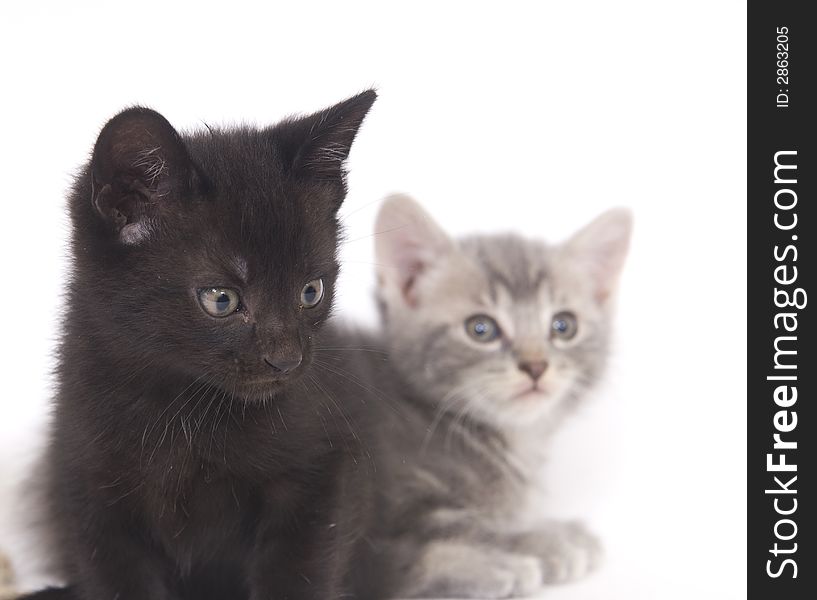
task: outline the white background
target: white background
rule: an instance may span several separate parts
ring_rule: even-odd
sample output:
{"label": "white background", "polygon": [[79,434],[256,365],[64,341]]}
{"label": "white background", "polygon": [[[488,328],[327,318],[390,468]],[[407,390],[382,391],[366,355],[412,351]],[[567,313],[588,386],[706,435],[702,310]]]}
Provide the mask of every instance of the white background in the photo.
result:
{"label": "white background", "polygon": [[393,191],[412,192],[451,233],[509,230],[557,241],[608,207],[625,204],[636,213],[635,235],[621,290],[618,344],[608,386],[565,428],[552,457],[554,510],[585,517],[607,542],[606,566],[588,581],[551,590],[548,599],[734,599],[745,597],[745,343],[745,149],[745,5],[741,2],[689,2],[371,3],[300,3],[223,7],[140,2],[126,8],[59,6],[0,10],[2,141],[0,251],[3,340],[0,346],[0,546],[13,551],[28,582],[34,582],[34,561],[24,554],[12,495],[42,442],[62,284],[67,227],[63,196],[73,171],[85,160],[103,121],[127,104],[152,105],[179,127],[242,121],[266,125],[289,113],[316,110],[375,84],[381,94],[350,156],[350,194],[343,210],[348,231],[339,311],[353,319],[372,321],[372,226],[380,198]]}

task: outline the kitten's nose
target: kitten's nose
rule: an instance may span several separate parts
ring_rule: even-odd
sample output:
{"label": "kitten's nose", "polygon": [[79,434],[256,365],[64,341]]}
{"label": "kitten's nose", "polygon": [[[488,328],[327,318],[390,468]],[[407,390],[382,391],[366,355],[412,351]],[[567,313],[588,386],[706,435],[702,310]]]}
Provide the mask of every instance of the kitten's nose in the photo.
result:
{"label": "kitten's nose", "polygon": [[264,359],[265,363],[273,369],[277,373],[286,374],[298,367],[302,361],[302,356],[300,354],[293,356],[275,357],[271,358],[265,355]]}
{"label": "kitten's nose", "polygon": [[520,370],[528,374],[532,378],[535,383],[544,373],[548,367],[548,363],[545,361],[526,361],[524,362],[520,362],[518,366]]}

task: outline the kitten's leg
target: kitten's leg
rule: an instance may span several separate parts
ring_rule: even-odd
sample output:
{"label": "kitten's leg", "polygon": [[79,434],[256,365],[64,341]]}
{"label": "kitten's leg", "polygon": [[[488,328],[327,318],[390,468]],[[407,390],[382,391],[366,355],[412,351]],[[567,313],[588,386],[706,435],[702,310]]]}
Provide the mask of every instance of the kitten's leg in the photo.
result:
{"label": "kitten's leg", "polygon": [[253,552],[249,575],[250,600],[292,600],[335,599],[343,596],[340,589],[348,567],[349,554],[356,537],[356,517],[349,511],[354,505],[344,494],[359,487],[356,471],[345,463],[345,457],[331,457],[324,469],[317,469],[315,479],[304,490],[304,495],[284,515],[280,507],[275,508],[275,489],[270,490],[271,499]]}
{"label": "kitten's leg", "polygon": [[[147,547],[134,532],[123,526],[130,521],[127,516],[108,506],[89,505],[85,507],[81,514],[72,516],[75,523],[84,525],[83,530],[73,532],[74,543],[69,545],[73,554],[69,556],[72,591],[63,597],[69,598],[73,595],[82,600],[179,600],[168,585],[165,562],[158,552]],[[72,518],[65,514],[64,519]]]}
{"label": "kitten's leg", "polygon": [[320,598],[339,598],[341,575],[345,561],[333,528],[323,519],[314,519],[315,513],[303,511],[295,516],[291,528],[271,530],[260,537],[253,554],[250,570],[250,600],[308,600]]}
{"label": "kitten's leg", "polygon": [[568,522],[552,521],[538,527],[533,531],[508,537],[507,548],[512,551],[532,554],[540,558],[545,583],[559,583],[579,579],[596,569],[601,562],[603,551],[599,540],[580,523],[574,521]]}
{"label": "kitten's leg", "polygon": [[539,560],[534,556],[521,553],[510,553],[484,545],[476,545],[460,539],[432,541],[423,548],[418,560],[406,578],[406,589],[401,591],[401,596],[415,598],[509,598],[527,596],[535,592],[542,586],[543,576]]}

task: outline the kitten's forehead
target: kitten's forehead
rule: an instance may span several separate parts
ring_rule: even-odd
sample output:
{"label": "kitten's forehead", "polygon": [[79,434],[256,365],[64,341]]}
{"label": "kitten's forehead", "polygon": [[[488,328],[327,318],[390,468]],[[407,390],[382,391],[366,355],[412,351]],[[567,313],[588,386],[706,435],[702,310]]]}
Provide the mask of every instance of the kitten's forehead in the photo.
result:
{"label": "kitten's forehead", "polygon": [[183,138],[193,160],[216,177],[228,177],[233,174],[258,174],[257,166],[265,164],[269,167],[279,158],[276,147],[265,131],[246,127],[235,127],[226,129],[211,129],[185,134]]}
{"label": "kitten's forehead", "polygon": [[334,256],[336,222],[326,201],[314,187],[287,176],[277,146],[266,131],[247,128],[215,130],[196,133],[186,138],[193,159],[205,180],[207,201],[204,206],[202,216],[217,237],[214,241],[221,251],[229,254],[236,271],[243,276],[261,271],[288,269],[305,257],[318,261],[330,261]]}
{"label": "kitten's forehead", "polygon": [[533,299],[538,298],[552,275],[548,260],[549,250],[544,244],[508,235],[476,236],[461,240],[461,247],[466,256],[470,257],[484,275],[493,301],[498,301],[507,294],[518,300],[524,298]]}

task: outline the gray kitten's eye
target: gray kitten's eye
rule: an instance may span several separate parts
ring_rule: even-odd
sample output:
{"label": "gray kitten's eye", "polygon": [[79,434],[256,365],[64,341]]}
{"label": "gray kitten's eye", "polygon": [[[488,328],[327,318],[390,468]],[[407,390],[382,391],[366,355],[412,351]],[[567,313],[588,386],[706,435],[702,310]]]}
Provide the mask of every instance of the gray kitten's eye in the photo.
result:
{"label": "gray kitten's eye", "polygon": [[234,290],[227,288],[204,288],[198,291],[199,302],[205,312],[214,317],[226,317],[236,312],[240,306],[240,299],[238,293]]}
{"label": "gray kitten's eye", "polygon": [[300,302],[302,307],[307,308],[312,308],[318,305],[322,300],[324,293],[324,285],[322,279],[318,278],[307,283],[302,289],[300,295]]}
{"label": "gray kitten's eye", "polygon": [[552,320],[551,329],[552,337],[564,340],[570,340],[576,335],[578,327],[576,316],[572,312],[564,311],[555,315]]}
{"label": "gray kitten's eye", "polygon": [[494,319],[486,315],[476,315],[469,318],[465,321],[465,327],[466,331],[471,338],[479,342],[489,342],[494,340],[500,336],[500,328]]}

